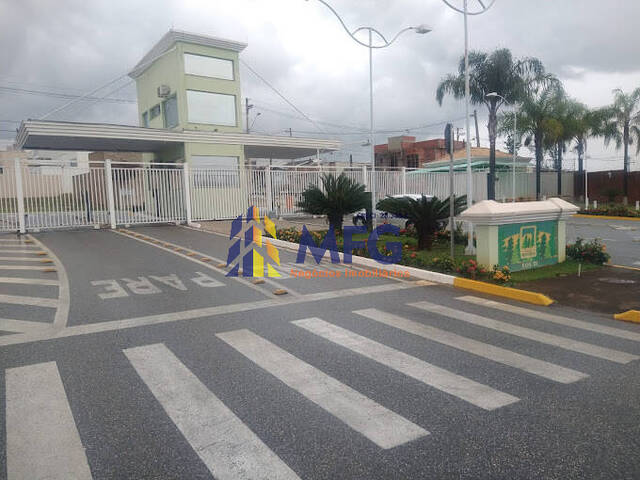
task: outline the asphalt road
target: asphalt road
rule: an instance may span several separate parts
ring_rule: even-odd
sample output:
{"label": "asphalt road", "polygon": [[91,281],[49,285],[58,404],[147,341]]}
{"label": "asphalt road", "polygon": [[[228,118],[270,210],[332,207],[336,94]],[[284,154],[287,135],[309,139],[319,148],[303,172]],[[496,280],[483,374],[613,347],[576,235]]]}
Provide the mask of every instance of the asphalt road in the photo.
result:
{"label": "asphalt road", "polygon": [[[542,308],[493,301],[440,285],[418,285],[410,280],[365,277],[367,272],[323,264],[314,268],[343,273],[340,278],[296,278],[286,275],[292,268],[312,272],[314,265],[294,266],[295,254],[280,250],[282,277],[256,285],[251,279],[227,277],[218,264],[226,258],[229,242],[225,237],[178,227],[143,227],[120,233],[108,231],[48,232],[30,236],[29,244],[12,236],[0,236],[0,250],[7,251],[0,262],[0,425],[3,443],[0,476],[15,479],[142,479],[247,479],[423,479],[531,479],[640,478],[640,370],[640,326],[612,322],[608,317],[557,306]],[[276,289],[288,290],[286,295],[273,295]]]}
{"label": "asphalt road", "polygon": [[595,217],[591,218],[573,217],[567,223],[567,242],[573,242],[579,237],[588,240],[597,238],[602,240],[612,258],[611,263],[618,265],[640,268],[640,221],[603,219]]}

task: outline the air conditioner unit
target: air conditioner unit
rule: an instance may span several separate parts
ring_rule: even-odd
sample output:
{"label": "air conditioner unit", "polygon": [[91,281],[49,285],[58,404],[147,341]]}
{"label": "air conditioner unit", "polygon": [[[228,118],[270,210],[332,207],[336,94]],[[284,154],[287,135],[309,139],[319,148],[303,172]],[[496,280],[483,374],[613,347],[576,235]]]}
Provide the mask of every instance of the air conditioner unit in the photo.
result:
{"label": "air conditioner unit", "polygon": [[167,85],[160,85],[157,89],[157,96],[160,98],[166,98],[170,95],[171,91],[169,86]]}

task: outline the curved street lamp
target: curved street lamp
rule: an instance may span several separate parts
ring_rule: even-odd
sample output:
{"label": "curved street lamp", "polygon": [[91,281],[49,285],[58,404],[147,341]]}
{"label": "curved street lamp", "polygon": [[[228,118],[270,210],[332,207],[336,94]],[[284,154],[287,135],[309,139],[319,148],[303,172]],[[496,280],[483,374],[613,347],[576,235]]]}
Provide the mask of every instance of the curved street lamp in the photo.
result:
{"label": "curved street lamp", "polygon": [[[459,8],[452,4],[451,0],[442,0],[446,5],[455,11],[464,15],[464,24],[465,46],[464,58],[465,68],[465,93],[466,129],[467,185],[467,205],[471,206],[473,203],[473,184],[471,164],[470,129],[470,97],[469,74],[469,64],[468,60],[469,46],[468,23],[468,16],[471,15],[475,16],[484,13],[492,7],[496,0],[491,0],[487,5],[485,0],[470,0],[478,2],[480,8],[475,10],[469,10],[469,0],[462,0],[462,8]],[[473,231],[471,225],[468,232],[468,242],[465,253],[469,255],[475,253],[475,248],[473,244]]]}
{"label": "curved street lamp", "polygon": [[[356,43],[369,49],[369,80],[370,102],[370,131],[371,167],[372,225],[374,229],[376,225],[376,187],[375,164],[374,116],[373,111],[373,50],[385,48],[390,46],[404,33],[412,30],[419,34],[424,34],[429,33],[432,29],[425,24],[421,24],[417,26],[407,27],[399,31],[390,41],[380,32],[375,28],[368,26],[358,27],[351,32],[336,10],[330,4],[323,0],[317,0],[329,9],[333,13],[340,23],[345,31]],[[368,40],[366,43],[355,36],[362,31],[368,32]],[[374,44],[373,37],[374,33],[378,38],[378,43]]]}

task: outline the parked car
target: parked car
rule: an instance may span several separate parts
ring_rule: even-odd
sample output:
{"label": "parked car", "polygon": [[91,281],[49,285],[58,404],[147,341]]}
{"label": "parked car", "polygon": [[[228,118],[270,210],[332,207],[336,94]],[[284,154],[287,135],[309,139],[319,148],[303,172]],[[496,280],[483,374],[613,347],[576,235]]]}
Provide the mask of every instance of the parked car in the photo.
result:
{"label": "parked car", "polygon": [[[407,227],[409,225],[406,219],[398,217],[387,212],[381,211],[377,211],[378,219],[384,222],[394,224],[394,225]],[[366,210],[363,209],[353,214],[352,221],[354,225],[366,225]],[[420,200],[423,196],[430,200],[434,195],[418,194],[399,194],[397,195],[393,195],[392,198],[410,198],[416,200]]]}

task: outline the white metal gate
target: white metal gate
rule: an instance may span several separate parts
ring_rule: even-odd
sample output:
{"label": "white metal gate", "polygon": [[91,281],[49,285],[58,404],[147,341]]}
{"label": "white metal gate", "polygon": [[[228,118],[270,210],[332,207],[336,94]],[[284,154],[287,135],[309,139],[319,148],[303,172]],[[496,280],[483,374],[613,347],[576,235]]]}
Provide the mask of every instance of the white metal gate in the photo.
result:
{"label": "white metal gate", "polygon": [[0,231],[20,231],[77,227],[92,227],[187,221],[187,198],[185,178],[185,169],[182,164],[123,163],[112,165],[110,161],[97,163],[89,162],[82,165],[72,165],[67,162],[16,160],[3,165],[0,177]]}

